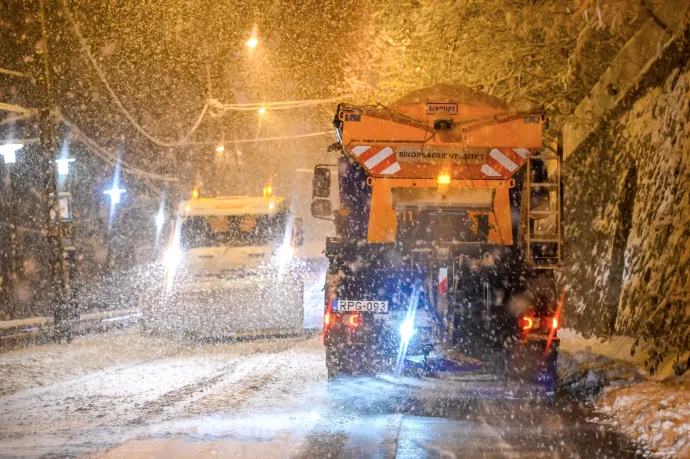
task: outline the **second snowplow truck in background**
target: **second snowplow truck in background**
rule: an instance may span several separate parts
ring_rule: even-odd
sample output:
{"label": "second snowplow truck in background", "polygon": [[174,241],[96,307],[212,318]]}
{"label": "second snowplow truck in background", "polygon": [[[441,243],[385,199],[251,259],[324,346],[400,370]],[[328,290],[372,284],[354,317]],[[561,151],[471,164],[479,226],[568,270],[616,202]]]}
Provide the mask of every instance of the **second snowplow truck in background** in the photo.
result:
{"label": "second snowplow truck in background", "polygon": [[554,277],[561,259],[561,147],[543,147],[541,135],[547,121],[541,110],[514,108],[500,99],[457,85],[438,85],[411,93],[389,106],[339,105],[334,121],[339,143],[332,148],[341,151],[337,169],[339,208],[335,210],[330,191],[333,166],[320,165],[314,169],[312,215],[334,221],[337,236],[327,239],[326,252],[329,261],[324,318],[324,340],[329,378],[350,373],[395,371],[416,376],[440,376],[462,370],[488,371],[534,381],[553,394],[558,344],[559,309]]}

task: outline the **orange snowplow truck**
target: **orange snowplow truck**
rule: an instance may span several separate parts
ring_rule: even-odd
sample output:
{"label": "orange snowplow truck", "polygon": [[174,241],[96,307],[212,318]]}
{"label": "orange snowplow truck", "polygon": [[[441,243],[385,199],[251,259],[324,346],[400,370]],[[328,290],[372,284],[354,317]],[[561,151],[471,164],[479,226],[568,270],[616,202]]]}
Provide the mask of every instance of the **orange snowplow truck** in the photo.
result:
{"label": "orange snowplow truck", "polygon": [[330,191],[334,166],[319,165],[314,170],[312,213],[315,217],[335,220],[336,237],[327,239],[326,254],[329,260],[324,321],[324,338],[330,377],[348,372],[377,371],[397,366],[397,370],[435,374],[460,365],[458,359],[469,358],[485,371],[491,369],[543,380],[555,372],[558,321],[553,271],[560,265],[561,213],[560,147],[544,147],[541,134],[547,120],[542,111],[511,106],[500,99],[457,85],[439,85],[413,92],[389,106],[339,105],[334,122],[339,142],[330,149],[341,151],[337,169],[339,208],[334,210],[335,198]]}

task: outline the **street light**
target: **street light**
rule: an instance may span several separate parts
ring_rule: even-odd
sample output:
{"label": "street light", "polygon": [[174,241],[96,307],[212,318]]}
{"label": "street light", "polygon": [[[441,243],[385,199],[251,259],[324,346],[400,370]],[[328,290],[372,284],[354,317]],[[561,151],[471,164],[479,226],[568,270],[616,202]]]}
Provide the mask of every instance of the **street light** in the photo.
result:
{"label": "street light", "polygon": [[262,115],[266,113],[266,109],[263,107],[261,107],[258,111],[259,114]]}
{"label": "street light", "polygon": [[219,152],[223,152],[225,149],[226,148],[222,145],[218,145],[220,146],[216,147],[216,151]]}
{"label": "street light", "polygon": [[255,38],[253,37],[247,41],[246,44],[250,49],[255,49],[258,44],[258,40]]}
{"label": "street light", "polygon": [[3,157],[5,164],[14,164],[16,161],[16,152],[23,148],[24,144],[18,144],[9,143],[0,145],[0,153]]}
{"label": "street light", "polygon": [[160,233],[165,222],[165,216],[163,204],[162,202],[156,217],[155,215],[155,223],[157,228],[157,232]]}
{"label": "street light", "polygon": [[69,174],[69,165],[70,163],[75,161],[75,159],[71,158],[67,158],[63,159],[60,159],[56,160],[58,173],[59,176],[65,176]]}
{"label": "street light", "polygon": [[113,188],[108,190],[104,191],[104,194],[109,195],[111,202],[112,205],[119,204],[121,201],[121,195],[127,192],[125,191],[127,190],[119,188],[117,185],[113,185]]}

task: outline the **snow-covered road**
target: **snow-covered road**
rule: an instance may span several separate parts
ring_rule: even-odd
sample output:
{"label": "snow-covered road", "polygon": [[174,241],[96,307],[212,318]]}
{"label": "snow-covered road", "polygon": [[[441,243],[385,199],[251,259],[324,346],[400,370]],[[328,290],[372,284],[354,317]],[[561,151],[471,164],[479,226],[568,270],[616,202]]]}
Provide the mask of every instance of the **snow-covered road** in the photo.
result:
{"label": "snow-covered road", "polygon": [[379,381],[360,377],[327,384],[323,349],[319,339],[282,339],[207,345],[177,342],[140,336],[136,329],[77,338],[71,345],[41,345],[0,355],[0,457],[103,457],[108,458],[153,457],[462,457],[605,457],[629,457],[636,450],[625,438],[608,430],[605,426],[586,422],[587,413],[573,405],[543,406],[528,403],[482,402],[464,404],[448,418],[428,417],[421,406],[411,406],[403,393]]}
{"label": "snow-covered road", "polygon": [[0,356],[0,389],[4,395],[0,401],[0,452],[5,455],[34,456],[59,451],[76,456],[89,453],[150,431],[148,427],[167,421],[213,412],[230,412],[235,414],[275,406],[277,400],[286,399],[277,405],[287,407],[310,385],[325,378],[322,351],[317,342],[294,339],[214,345],[185,344],[142,337],[135,331],[83,337],[68,346],[48,345],[14,351]]}

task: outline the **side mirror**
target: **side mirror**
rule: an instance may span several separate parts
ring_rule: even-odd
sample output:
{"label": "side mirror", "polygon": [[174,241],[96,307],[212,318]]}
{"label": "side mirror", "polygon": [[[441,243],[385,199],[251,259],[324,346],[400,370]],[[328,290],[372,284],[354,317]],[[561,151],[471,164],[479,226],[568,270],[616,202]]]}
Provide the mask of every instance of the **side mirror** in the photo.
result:
{"label": "side mirror", "polygon": [[330,196],[331,176],[331,170],[327,167],[317,165],[314,169],[313,179],[312,183],[313,189],[313,197],[323,198],[327,198]]}
{"label": "side mirror", "polygon": [[311,208],[311,214],[316,218],[328,220],[333,220],[333,213],[331,201],[327,199],[316,199],[312,201]]}
{"label": "side mirror", "polygon": [[294,246],[298,247],[303,245],[303,222],[301,218],[295,217],[293,223],[293,230]]}

